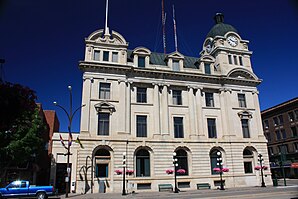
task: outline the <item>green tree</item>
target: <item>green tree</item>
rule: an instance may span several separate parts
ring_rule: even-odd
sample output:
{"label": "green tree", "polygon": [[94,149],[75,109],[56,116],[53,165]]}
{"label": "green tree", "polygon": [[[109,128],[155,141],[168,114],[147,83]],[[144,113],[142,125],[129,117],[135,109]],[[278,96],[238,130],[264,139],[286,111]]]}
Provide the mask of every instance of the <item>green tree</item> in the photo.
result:
{"label": "green tree", "polygon": [[39,109],[35,102],[36,98],[35,92],[29,88],[18,84],[4,83],[0,83],[0,133],[0,178],[4,177],[8,168],[12,166],[23,165],[32,159],[33,155],[38,155],[42,151],[43,147],[42,134],[45,130],[45,126],[39,114]]}

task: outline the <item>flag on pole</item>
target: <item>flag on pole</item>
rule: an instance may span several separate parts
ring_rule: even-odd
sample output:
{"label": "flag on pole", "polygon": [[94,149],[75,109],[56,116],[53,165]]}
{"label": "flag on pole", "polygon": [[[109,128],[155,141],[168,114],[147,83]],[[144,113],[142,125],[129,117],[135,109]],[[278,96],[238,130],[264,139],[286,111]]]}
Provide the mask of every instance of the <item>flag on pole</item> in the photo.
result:
{"label": "flag on pole", "polygon": [[66,147],[63,139],[61,135],[62,134],[59,134],[60,140],[61,143],[63,147],[67,149],[67,147]]}
{"label": "flag on pole", "polygon": [[77,138],[74,142],[79,144],[82,149],[84,149],[84,147],[81,142],[78,136]]}

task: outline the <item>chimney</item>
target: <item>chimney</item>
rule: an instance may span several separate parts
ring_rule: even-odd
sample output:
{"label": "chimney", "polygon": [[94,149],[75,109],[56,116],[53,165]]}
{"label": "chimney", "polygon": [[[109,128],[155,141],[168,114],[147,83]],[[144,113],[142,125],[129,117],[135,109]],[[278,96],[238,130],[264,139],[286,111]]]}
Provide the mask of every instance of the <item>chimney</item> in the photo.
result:
{"label": "chimney", "polygon": [[216,16],[215,14],[214,19],[216,24],[223,23],[224,21],[224,15],[221,13],[216,13]]}

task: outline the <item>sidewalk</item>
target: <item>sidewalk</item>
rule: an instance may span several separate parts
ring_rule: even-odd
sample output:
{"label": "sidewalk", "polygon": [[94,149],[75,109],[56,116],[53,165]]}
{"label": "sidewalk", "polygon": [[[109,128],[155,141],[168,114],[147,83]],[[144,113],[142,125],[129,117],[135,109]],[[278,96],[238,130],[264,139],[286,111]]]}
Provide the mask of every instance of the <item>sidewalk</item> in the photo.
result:
{"label": "sidewalk", "polygon": [[[248,187],[228,188],[224,191],[215,189],[190,190],[183,190],[179,193],[167,192],[140,192],[132,194],[124,195],[123,197],[121,193],[104,193],[82,194],[70,193],[68,198],[75,199],[96,199],[100,198],[109,199],[117,199],[121,198],[125,199],[129,198],[136,199],[148,199],[152,198],[156,199],[161,198],[167,198],[171,199],[182,198],[184,199],[189,198],[219,198],[223,197],[235,196],[239,195],[239,198],[241,198],[241,195],[253,194],[260,193],[258,194],[266,193],[283,192],[284,190],[291,191],[293,190],[294,194],[298,190],[298,186],[290,183],[288,187],[281,186],[277,190],[277,187],[270,186],[264,187]],[[60,196],[61,199],[65,198],[65,194]]]}

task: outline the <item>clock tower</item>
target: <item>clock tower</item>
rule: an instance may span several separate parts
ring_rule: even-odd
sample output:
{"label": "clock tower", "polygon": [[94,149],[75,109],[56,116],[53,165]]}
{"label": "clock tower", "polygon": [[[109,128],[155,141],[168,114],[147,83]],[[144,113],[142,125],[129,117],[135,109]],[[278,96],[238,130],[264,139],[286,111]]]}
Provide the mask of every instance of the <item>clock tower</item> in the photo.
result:
{"label": "clock tower", "polygon": [[200,54],[201,55],[200,62],[207,63],[214,67],[210,70],[214,70],[214,74],[223,75],[228,75],[235,70],[242,71],[241,74],[237,71],[237,77],[246,78],[250,78],[250,76],[254,76],[251,66],[250,57],[252,54],[252,52],[248,50],[248,45],[249,41],[242,39],[237,30],[231,25],[224,23],[224,17],[222,13],[217,13],[214,18],[215,24],[211,29],[207,35],[205,40],[203,44],[203,48]]}

